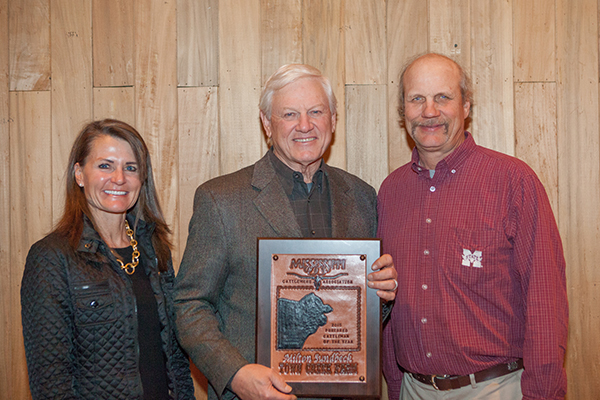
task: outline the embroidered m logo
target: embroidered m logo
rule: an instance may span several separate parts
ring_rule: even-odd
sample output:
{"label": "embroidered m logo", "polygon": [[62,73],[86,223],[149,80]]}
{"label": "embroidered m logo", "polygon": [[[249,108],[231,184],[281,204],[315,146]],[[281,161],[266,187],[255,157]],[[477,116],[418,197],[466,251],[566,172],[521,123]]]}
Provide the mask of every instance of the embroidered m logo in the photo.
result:
{"label": "embroidered m logo", "polygon": [[477,268],[482,268],[482,263],[481,265],[482,257],[482,251],[477,251],[471,252],[471,251],[467,249],[463,249],[462,261],[462,265],[465,266],[471,266]]}

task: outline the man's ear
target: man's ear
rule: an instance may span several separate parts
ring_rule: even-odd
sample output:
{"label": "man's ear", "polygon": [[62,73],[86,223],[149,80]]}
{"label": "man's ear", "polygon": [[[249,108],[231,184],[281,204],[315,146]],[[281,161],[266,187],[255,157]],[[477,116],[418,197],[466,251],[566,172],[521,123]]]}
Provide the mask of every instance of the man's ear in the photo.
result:
{"label": "man's ear", "polygon": [[263,111],[260,111],[260,118],[264,129],[267,136],[270,138],[272,137],[271,122]]}
{"label": "man's ear", "polygon": [[465,119],[469,117],[471,108],[470,102],[469,101],[465,101],[463,105],[463,106],[464,111]]}
{"label": "man's ear", "polygon": [[333,113],[331,116],[332,128],[332,133],[335,132],[336,128],[337,118],[337,113]]}

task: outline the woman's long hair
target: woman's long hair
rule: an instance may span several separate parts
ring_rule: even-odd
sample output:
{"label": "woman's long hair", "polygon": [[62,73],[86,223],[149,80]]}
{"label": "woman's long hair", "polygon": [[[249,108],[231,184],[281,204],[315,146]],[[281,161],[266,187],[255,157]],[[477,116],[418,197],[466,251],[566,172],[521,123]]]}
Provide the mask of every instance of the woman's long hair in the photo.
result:
{"label": "woman's long hair", "polygon": [[88,205],[83,188],[78,185],[75,178],[75,165],[84,166],[91,151],[95,140],[99,137],[105,135],[126,141],[131,147],[137,161],[140,180],[142,184],[139,197],[133,208],[127,211],[135,215],[135,226],[140,219],[156,225],[152,240],[159,262],[160,271],[166,271],[172,245],[169,238],[171,232],[164,219],[159,202],[154,182],[149,151],[141,135],[131,126],[121,121],[109,119],[92,122],[85,126],[76,138],[70,153],[66,175],[66,195],[64,213],[53,231],[68,238],[69,244],[76,250],[83,231],[83,216],[85,215],[96,225]]}

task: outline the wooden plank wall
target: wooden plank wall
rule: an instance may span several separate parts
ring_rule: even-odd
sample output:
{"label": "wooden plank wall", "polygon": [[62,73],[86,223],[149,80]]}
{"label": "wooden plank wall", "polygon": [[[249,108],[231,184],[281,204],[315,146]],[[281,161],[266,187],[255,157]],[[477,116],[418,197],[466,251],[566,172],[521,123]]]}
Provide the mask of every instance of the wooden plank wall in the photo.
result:
{"label": "wooden plank wall", "polygon": [[[21,346],[22,341],[19,335],[18,327],[20,326],[18,291],[19,283],[12,280],[12,275],[18,275],[18,272],[13,270],[10,258],[11,251],[10,212],[10,179],[9,102],[9,51],[8,0],[0,0],[0,189],[0,223],[3,227],[0,231],[0,278],[0,389],[0,397],[11,397],[13,392],[8,391],[14,387],[11,382],[13,363],[11,357],[11,349],[16,346]],[[24,366],[21,357],[15,363],[17,369],[23,370]],[[22,387],[13,393],[26,393],[26,388]]]}
{"label": "wooden plank wall", "polygon": [[[599,0],[215,0],[0,0],[0,223],[0,398],[27,399],[29,395],[21,332],[19,290],[26,250],[49,230],[62,211],[65,162],[74,137],[85,122],[106,117],[117,117],[135,125],[149,142],[166,217],[173,228],[178,261],[186,238],[195,187],[203,181],[253,163],[267,150],[259,121],[257,103],[263,83],[280,64],[303,61],[322,69],[331,80],[338,100],[338,126],[328,162],[353,172],[377,187],[390,171],[409,161],[411,143],[398,121],[397,104],[398,75],[403,64],[414,55],[430,50],[446,54],[463,64],[471,74],[476,92],[471,128],[478,143],[524,159],[535,169],[546,186],[561,232],[567,260],[570,309],[569,343],[566,360],[570,400],[594,399],[596,377],[600,372],[600,269],[595,266],[600,257]],[[197,398],[204,399],[206,382],[198,378]]]}

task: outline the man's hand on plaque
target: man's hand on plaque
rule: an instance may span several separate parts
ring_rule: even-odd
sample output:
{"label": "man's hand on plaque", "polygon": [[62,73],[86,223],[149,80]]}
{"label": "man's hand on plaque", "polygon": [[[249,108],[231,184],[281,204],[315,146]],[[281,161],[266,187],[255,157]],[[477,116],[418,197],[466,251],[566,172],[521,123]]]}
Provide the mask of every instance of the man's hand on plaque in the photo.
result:
{"label": "man's hand on plaque", "polygon": [[377,289],[377,295],[381,298],[387,301],[392,301],[395,299],[398,286],[397,277],[397,272],[394,265],[392,257],[388,253],[381,256],[373,263],[372,268],[373,272],[368,275],[368,285],[370,288]]}
{"label": "man's hand on plaque", "polygon": [[240,399],[245,400],[265,399],[266,400],[295,400],[296,396],[291,394],[292,388],[286,383],[282,377],[274,372],[270,368],[257,364],[247,364],[240,369],[234,376],[231,383],[232,389]]}

